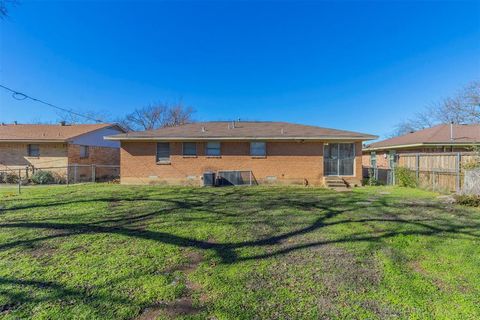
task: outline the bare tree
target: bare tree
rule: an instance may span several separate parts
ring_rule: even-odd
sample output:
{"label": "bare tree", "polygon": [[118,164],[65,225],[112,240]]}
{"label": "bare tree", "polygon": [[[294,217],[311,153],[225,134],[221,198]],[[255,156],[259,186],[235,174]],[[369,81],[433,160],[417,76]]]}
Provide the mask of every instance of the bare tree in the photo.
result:
{"label": "bare tree", "polygon": [[454,96],[443,99],[426,108],[425,112],[417,113],[414,118],[399,123],[392,134],[392,136],[396,136],[423,129],[428,128],[441,123],[454,123],[459,124],[480,123],[480,82],[476,81],[470,83]]}
{"label": "bare tree", "polygon": [[12,5],[12,6],[17,4],[19,2],[16,0],[0,0],[0,19],[4,19],[8,16],[9,10],[8,6]]}
{"label": "bare tree", "polygon": [[172,126],[176,126],[191,122],[194,111],[193,107],[186,107],[181,101],[175,104],[161,103],[151,104],[145,107],[135,109],[134,111],[123,118],[118,120],[117,122],[129,131],[142,130],[149,130]]}

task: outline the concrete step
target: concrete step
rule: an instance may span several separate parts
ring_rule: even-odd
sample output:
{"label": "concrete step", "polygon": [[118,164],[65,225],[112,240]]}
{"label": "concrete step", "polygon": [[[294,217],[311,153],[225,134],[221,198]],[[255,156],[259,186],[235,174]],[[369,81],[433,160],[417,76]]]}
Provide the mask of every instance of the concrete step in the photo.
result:
{"label": "concrete step", "polygon": [[348,187],[348,186],[344,180],[338,177],[324,177],[324,183],[326,187],[337,191],[350,191],[350,189]]}
{"label": "concrete step", "polygon": [[330,188],[341,187],[346,187],[345,183],[326,183],[325,185]]}

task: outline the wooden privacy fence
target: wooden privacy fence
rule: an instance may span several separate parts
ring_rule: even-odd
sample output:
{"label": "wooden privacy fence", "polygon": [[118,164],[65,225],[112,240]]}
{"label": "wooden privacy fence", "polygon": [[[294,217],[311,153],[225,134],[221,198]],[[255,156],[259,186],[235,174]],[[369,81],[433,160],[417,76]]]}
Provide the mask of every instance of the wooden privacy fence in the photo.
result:
{"label": "wooden privacy fence", "polygon": [[464,171],[463,166],[472,161],[478,160],[478,155],[474,153],[426,153],[404,154],[397,154],[396,166],[407,168],[414,171],[420,186],[430,188],[435,190],[452,191],[458,192],[462,190],[464,179]]}

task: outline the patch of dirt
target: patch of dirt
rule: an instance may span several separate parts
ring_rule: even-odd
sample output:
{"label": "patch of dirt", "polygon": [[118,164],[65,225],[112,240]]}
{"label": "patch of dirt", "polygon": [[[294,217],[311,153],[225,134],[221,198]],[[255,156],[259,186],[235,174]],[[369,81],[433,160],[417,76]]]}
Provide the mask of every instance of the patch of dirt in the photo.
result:
{"label": "patch of dirt", "polygon": [[449,292],[452,288],[449,287],[445,282],[440,279],[436,278],[433,278],[432,275],[427,272],[420,264],[421,263],[417,261],[413,261],[409,263],[410,268],[415,272],[420,274],[426,278],[432,281],[438,289],[445,292]]}
{"label": "patch of dirt", "polygon": [[[203,260],[203,256],[199,252],[189,251],[187,254],[188,262],[175,270],[180,271],[185,274],[185,285],[187,290],[184,296],[170,302],[166,302],[151,306],[145,309],[135,320],[152,320],[156,319],[161,315],[163,315],[174,320],[178,316],[193,315],[197,314],[203,310],[203,307],[198,307],[193,305],[192,295],[201,289],[200,285],[189,280],[188,275],[194,272]],[[206,300],[202,295],[200,301]],[[171,273],[174,270],[170,270]]]}
{"label": "patch of dirt", "polygon": [[108,208],[113,208],[117,207],[121,205],[121,201],[119,200],[114,200],[110,201],[108,205],[110,207]]}
{"label": "patch of dirt", "polygon": [[[321,318],[331,318],[340,317],[340,307],[349,302],[344,300],[342,293],[347,291],[355,293],[362,294],[379,285],[381,280],[381,272],[373,258],[360,260],[355,255],[336,245],[325,245],[318,247],[295,251],[280,257],[267,273],[253,276],[247,287],[252,290],[270,290],[275,291],[281,288],[286,288],[293,293],[298,292],[299,299],[306,294],[311,297],[315,297],[314,302]],[[397,313],[376,301],[363,301],[360,306],[376,314],[381,319],[393,316]],[[274,310],[279,319],[288,316],[282,313],[283,306],[280,301],[277,305],[270,305],[263,307]],[[264,309],[267,313],[271,311]]]}

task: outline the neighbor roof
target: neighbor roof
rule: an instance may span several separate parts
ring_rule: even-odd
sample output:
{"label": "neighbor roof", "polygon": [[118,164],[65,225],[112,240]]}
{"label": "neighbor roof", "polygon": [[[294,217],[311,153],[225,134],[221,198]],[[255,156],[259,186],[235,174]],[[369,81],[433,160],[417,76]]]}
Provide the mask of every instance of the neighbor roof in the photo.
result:
{"label": "neighbor roof", "polygon": [[363,150],[367,151],[370,150],[389,149],[421,146],[436,145],[445,145],[449,146],[454,145],[468,145],[480,143],[480,124],[471,124],[467,125],[457,124],[452,125],[452,129],[453,135],[451,136],[451,124],[442,124],[426,129],[400,136],[373,143]]}
{"label": "neighbor roof", "polygon": [[179,126],[163,128],[155,130],[137,132],[133,132],[106,137],[107,140],[203,140],[295,140],[339,140],[343,139],[348,140],[359,140],[359,141],[376,139],[377,137],[372,135],[354,132],[303,125],[281,122],[240,121],[234,122],[219,121],[217,122],[202,122],[187,124]]}
{"label": "neighbor roof", "polygon": [[101,129],[112,127],[118,127],[117,125],[108,123],[104,123],[100,124],[90,124],[68,125],[64,125],[58,124],[54,125],[34,124],[0,124],[0,142],[65,142],[81,135]]}

